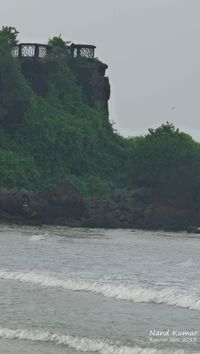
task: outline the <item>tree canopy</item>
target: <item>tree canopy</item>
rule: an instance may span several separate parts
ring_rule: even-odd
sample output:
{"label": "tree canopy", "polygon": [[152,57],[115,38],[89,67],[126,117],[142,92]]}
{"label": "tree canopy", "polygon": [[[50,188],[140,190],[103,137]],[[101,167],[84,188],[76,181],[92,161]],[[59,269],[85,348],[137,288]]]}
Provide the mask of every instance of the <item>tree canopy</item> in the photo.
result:
{"label": "tree canopy", "polygon": [[156,129],[149,129],[149,132],[146,136],[137,138],[132,140],[132,154],[130,158],[129,165],[130,169],[129,174],[131,180],[135,183],[153,188],[156,190],[158,195],[163,198],[172,199],[178,202],[189,203],[193,202],[195,198],[195,192],[200,184],[200,144],[194,141],[190,135],[181,132],[173,126],[175,125],[167,123]]}
{"label": "tree canopy", "polygon": [[3,26],[1,30],[0,31],[0,41],[5,40],[8,44],[10,46],[14,46],[18,43],[17,36],[19,32],[17,31],[15,27]]}

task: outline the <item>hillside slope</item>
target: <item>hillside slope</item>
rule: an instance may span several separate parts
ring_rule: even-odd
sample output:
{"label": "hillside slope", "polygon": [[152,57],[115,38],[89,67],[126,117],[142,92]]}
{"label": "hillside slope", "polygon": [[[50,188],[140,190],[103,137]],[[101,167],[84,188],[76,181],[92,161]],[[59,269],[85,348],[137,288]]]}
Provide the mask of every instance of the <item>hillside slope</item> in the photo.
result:
{"label": "hillside slope", "polygon": [[124,167],[126,148],[125,140],[114,132],[108,118],[108,101],[110,94],[110,87],[108,79],[104,75],[107,66],[99,61],[82,58],[74,60],[67,56],[52,55],[41,59],[12,58],[8,47],[2,39],[0,47],[0,150],[0,187],[12,187],[21,186],[35,190],[42,190],[67,179],[73,181],[83,193],[107,193],[112,183],[116,183]]}

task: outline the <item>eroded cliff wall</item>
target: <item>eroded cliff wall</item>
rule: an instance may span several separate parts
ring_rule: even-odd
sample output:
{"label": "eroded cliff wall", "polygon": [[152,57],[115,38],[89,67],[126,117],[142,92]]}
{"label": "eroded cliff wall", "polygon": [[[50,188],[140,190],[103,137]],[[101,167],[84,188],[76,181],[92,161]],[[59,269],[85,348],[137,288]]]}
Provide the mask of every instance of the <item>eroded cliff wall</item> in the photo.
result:
{"label": "eroded cliff wall", "polygon": [[[82,93],[88,104],[92,107],[98,107],[102,110],[108,115],[108,103],[110,96],[110,86],[108,77],[106,77],[106,70],[108,67],[107,65],[97,60],[89,60],[84,58],[79,60],[73,59],[69,60],[67,64],[73,73],[75,77],[77,83],[82,90]],[[32,88],[37,94],[42,96],[46,96],[48,89],[48,84],[51,79],[52,74],[56,74],[58,67],[57,61],[51,60],[32,59],[28,58],[23,60],[21,64],[22,72],[25,77],[30,83]]]}

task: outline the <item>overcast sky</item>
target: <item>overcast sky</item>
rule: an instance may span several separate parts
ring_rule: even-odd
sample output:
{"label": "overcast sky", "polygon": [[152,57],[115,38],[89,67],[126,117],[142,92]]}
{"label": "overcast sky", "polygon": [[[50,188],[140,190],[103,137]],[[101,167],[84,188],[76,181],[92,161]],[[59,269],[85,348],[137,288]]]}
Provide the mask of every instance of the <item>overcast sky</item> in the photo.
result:
{"label": "overcast sky", "polygon": [[63,39],[79,43],[89,43],[97,46],[96,56],[109,65],[108,75],[110,79],[112,93],[110,103],[110,119],[116,122],[115,127],[122,135],[129,136],[145,133],[149,127],[156,127],[168,120],[183,130],[191,133],[195,138],[200,140],[200,0],[44,0],[0,0],[1,9],[0,14],[0,24],[15,26],[20,33],[19,41],[32,41],[45,42],[54,35],[62,34]]}

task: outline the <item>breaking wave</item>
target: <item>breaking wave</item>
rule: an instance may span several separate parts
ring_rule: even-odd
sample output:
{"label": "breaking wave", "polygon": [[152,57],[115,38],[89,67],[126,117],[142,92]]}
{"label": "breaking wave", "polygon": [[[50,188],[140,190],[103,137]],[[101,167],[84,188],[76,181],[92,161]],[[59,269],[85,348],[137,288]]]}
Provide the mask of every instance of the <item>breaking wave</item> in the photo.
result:
{"label": "breaking wave", "polygon": [[45,236],[43,233],[43,235],[41,234],[42,235],[38,234],[40,235],[35,235],[31,236],[29,240],[32,241],[39,241],[44,240]]}
{"label": "breaking wave", "polygon": [[129,287],[122,285],[116,286],[118,285],[104,283],[102,284],[95,282],[94,283],[87,281],[68,279],[60,279],[50,276],[42,274],[38,274],[33,272],[15,272],[4,270],[0,270],[0,279],[9,280],[13,280],[28,283],[39,285],[44,287],[59,288],[75,291],[86,291],[102,295],[109,298],[114,298],[122,300],[132,301],[138,303],[150,303],[163,304],[185,308],[192,310],[196,310],[200,311],[200,298],[185,292],[181,292],[174,288],[167,288],[160,290],[149,288],[135,287]]}
{"label": "breaking wave", "polygon": [[161,350],[150,348],[131,347],[125,346],[118,346],[114,344],[109,341],[100,339],[93,339],[85,337],[79,337],[67,335],[61,335],[49,332],[39,330],[33,331],[26,329],[18,329],[0,328],[0,338],[5,339],[14,339],[31,341],[40,342],[49,342],[53,344],[66,346],[74,349],[78,351],[87,352],[96,352],[100,354],[156,354],[171,354],[169,353],[178,354],[185,354],[184,350],[170,351],[172,350]]}

